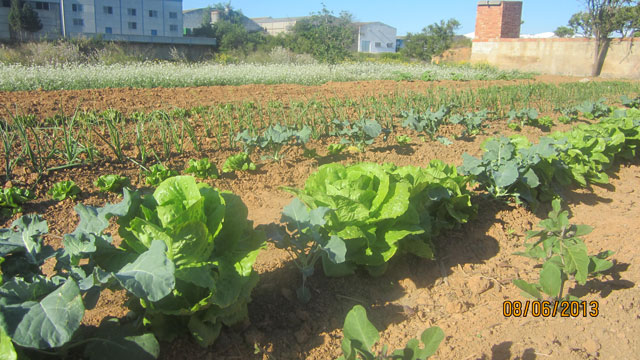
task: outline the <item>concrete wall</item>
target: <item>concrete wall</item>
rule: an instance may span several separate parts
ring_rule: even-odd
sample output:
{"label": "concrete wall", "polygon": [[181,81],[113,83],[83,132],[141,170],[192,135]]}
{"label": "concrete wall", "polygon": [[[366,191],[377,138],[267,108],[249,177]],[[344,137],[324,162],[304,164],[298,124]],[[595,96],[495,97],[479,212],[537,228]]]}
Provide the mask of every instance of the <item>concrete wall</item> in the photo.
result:
{"label": "concrete wall", "polygon": [[[592,67],[595,49],[595,41],[591,39],[511,39],[489,40],[474,40],[472,47],[471,63],[485,62],[503,69],[513,69],[538,72],[545,74],[580,76],[590,76]],[[640,39],[615,39],[611,43],[601,74],[601,77],[640,79]]]}
{"label": "concrete wall", "polygon": [[358,41],[358,52],[379,53],[392,53],[396,52],[396,30],[395,28],[385,24],[377,22],[359,24]]}

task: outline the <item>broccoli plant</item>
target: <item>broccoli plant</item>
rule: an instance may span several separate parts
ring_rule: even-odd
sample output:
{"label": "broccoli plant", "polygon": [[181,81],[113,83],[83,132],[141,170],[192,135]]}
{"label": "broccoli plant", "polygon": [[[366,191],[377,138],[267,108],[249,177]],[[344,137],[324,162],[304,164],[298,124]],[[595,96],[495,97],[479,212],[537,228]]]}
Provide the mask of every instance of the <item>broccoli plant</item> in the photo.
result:
{"label": "broccoli plant", "polygon": [[366,150],[366,146],[371,145],[378,136],[383,132],[383,128],[377,121],[364,119],[355,122],[341,121],[334,119],[332,123],[334,130],[330,132],[330,135],[335,136],[341,136],[341,144],[353,144],[360,152],[364,152]]}
{"label": "broccoli plant", "polygon": [[421,114],[416,114],[413,110],[401,112],[401,117],[405,118],[401,126],[420,132],[426,132],[432,140],[436,138],[436,134],[439,128],[445,121],[445,117],[449,115],[451,111],[451,107],[447,106],[441,106],[438,111],[435,112],[427,111]]}
{"label": "broccoli plant", "polygon": [[47,193],[51,198],[55,200],[60,201],[64,200],[68,198],[75,199],[81,191],[79,187],[75,183],[73,180],[67,180],[54,183]]}
{"label": "broccoli plant", "polygon": [[469,112],[464,115],[458,114],[452,115],[449,120],[450,123],[455,124],[461,124],[465,126],[465,130],[463,131],[462,136],[472,137],[479,134],[484,133],[484,129],[489,125],[485,121],[490,113],[488,109],[486,109],[476,112]]}
{"label": "broccoli plant", "polygon": [[284,207],[282,214],[281,222],[286,223],[286,235],[280,232],[274,235],[275,243],[277,247],[285,249],[290,252],[295,264],[302,273],[302,286],[296,290],[299,301],[306,303],[311,300],[311,294],[306,285],[307,279],[313,275],[316,262],[325,254],[332,263],[338,264],[345,261],[346,246],[343,240],[335,235],[329,236],[323,227],[326,223],[325,217],[330,209],[326,207],[320,207],[310,210],[299,199],[294,198],[290,204]]}
{"label": "broccoli plant", "polygon": [[601,97],[598,101],[592,102],[588,100],[573,108],[583,114],[587,119],[596,119],[607,116],[612,112],[611,108],[604,103],[607,100]]}
{"label": "broccoli plant", "polygon": [[625,95],[622,95],[620,99],[623,106],[630,108],[633,108],[640,109],[640,96],[638,96],[634,98],[630,98]]}
{"label": "broccoli plant", "polygon": [[533,108],[526,108],[518,111],[514,110],[509,111],[508,116],[509,116],[508,123],[508,127],[513,130],[517,131],[522,129],[525,125],[536,126],[539,115],[538,111]]}
{"label": "broccoli plant", "polygon": [[431,327],[422,332],[420,340],[414,338],[409,340],[403,349],[398,349],[390,353],[387,344],[383,345],[381,351],[376,353],[372,348],[379,341],[380,337],[377,330],[367,317],[366,310],[360,305],[356,305],[350,310],[345,319],[343,331],[344,336],[341,347],[343,354],[338,360],[354,360],[358,359],[385,360],[399,359],[414,360],[424,360],[435,354],[441,342],[444,338],[444,332],[437,326]]}
{"label": "broccoli plant", "polygon": [[203,179],[217,179],[219,175],[216,165],[207,158],[203,158],[199,160],[191,159],[188,161],[189,166],[183,171],[188,174],[192,174],[197,177]]}
{"label": "broccoli plant", "polygon": [[529,283],[521,279],[516,279],[512,282],[527,295],[539,300],[544,300],[541,292],[556,300],[576,300],[574,296],[569,295],[563,296],[566,280],[575,280],[579,285],[584,285],[589,277],[596,276],[602,272],[611,268],[614,264],[606,259],[612,255],[613,251],[604,251],[596,255],[588,255],[587,248],[580,236],[589,234],[592,230],[591,226],[583,225],[573,225],[569,223],[568,211],[561,211],[561,202],[558,198],[552,202],[553,210],[548,214],[548,218],[539,223],[540,230],[527,232],[527,239],[537,238],[534,242],[525,243],[526,251],[515,254],[543,261],[538,283]]}

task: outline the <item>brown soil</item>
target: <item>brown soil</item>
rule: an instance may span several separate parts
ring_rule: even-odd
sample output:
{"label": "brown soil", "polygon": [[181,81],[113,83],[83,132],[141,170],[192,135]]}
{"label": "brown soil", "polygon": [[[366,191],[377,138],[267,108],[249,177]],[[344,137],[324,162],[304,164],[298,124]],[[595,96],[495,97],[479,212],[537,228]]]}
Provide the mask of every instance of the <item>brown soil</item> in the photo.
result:
{"label": "brown soil", "polygon": [[[331,359],[340,355],[341,330],[345,315],[352,306],[362,303],[367,309],[370,319],[381,332],[382,341],[396,349],[431,325],[440,326],[447,335],[435,357],[442,359],[636,359],[640,343],[640,292],[636,284],[640,279],[640,259],[635,237],[640,231],[640,161],[614,168],[609,186],[570,190],[565,193],[574,223],[591,225],[596,229],[584,238],[591,254],[606,249],[615,251],[616,267],[608,274],[573,290],[587,301],[599,301],[598,317],[559,318],[507,318],[502,315],[503,301],[526,301],[511,281],[519,277],[531,281],[537,278],[535,263],[512,252],[523,250],[524,234],[545,217],[547,209],[540,209],[537,214],[523,207],[490,200],[479,194],[472,200],[480,206],[478,216],[460,229],[446,233],[437,239],[438,257],[433,261],[403,255],[393,259],[386,274],[376,279],[363,274],[337,279],[324,278],[320,267],[310,281],[313,299],[305,306],[296,301],[295,290],[299,285],[300,276],[287,253],[271,245],[259,255],[255,268],[260,275],[260,282],[253,291],[249,322],[236,328],[225,330],[214,346],[204,350],[187,337],[163,345],[161,359]],[[183,107],[229,101],[304,98],[316,96],[360,96],[371,93],[390,92],[443,84],[380,82],[359,82],[311,87],[287,85],[168,89],[116,89],[72,91],[0,93],[0,102],[45,116],[56,111],[62,103],[66,112],[78,106],[96,109],[114,107],[126,112],[179,106]],[[412,133],[413,143],[408,147],[391,146],[379,139],[365,154],[347,154],[334,158],[326,157],[326,142],[318,141],[311,144],[321,156],[316,159],[305,159],[297,149],[290,151],[282,163],[265,163],[254,173],[243,173],[209,181],[213,186],[239,194],[249,209],[249,216],[256,225],[278,223],[282,209],[293,196],[278,189],[283,185],[301,187],[308,175],[323,163],[334,161],[349,163],[361,161],[392,162],[398,165],[425,165],[434,158],[460,166],[463,151],[478,156],[481,142],[491,135],[512,133],[503,122],[494,122],[488,133],[469,140],[457,140],[449,147],[433,141],[423,142]],[[95,166],[50,173],[36,188],[38,199],[25,207],[26,212],[38,212],[49,222],[50,235],[45,240],[58,247],[61,235],[72,231],[78,222],[73,208],[77,202],[99,206],[119,200],[117,195],[99,193],[91,182],[103,173],[120,173],[131,177],[134,186],[144,186],[134,165],[103,162]],[[105,316],[124,316],[123,293],[104,293],[97,308],[85,314],[85,323],[95,325]],[[51,183],[72,178],[83,191],[78,199],[54,203],[44,194]],[[214,151],[210,140],[202,154],[191,151],[170,160],[175,168],[182,169],[188,158],[207,156],[220,166],[231,150]],[[34,176],[20,166],[16,172],[17,182],[31,183]],[[532,139],[545,135],[541,130],[527,127],[521,132]],[[451,138],[462,129],[447,125],[442,132]],[[449,86],[484,86],[488,83],[472,83],[445,83]],[[562,78],[539,78],[535,81],[566,81]],[[563,124],[553,130],[567,130]]]}

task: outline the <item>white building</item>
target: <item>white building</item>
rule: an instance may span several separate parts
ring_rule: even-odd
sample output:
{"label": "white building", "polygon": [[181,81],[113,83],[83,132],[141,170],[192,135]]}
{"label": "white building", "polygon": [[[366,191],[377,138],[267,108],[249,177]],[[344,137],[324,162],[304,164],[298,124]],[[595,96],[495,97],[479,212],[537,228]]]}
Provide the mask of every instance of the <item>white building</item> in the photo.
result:
{"label": "white building", "polygon": [[[67,37],[72,37],[101,34],[107,40],[137,41],[148,42],[162,42],[161,39],[148,40],[148,37],[181,38],[183,34],[182,0],[49,0],[45,2],[39,1],[29,1],[40,17],[43,27],[35,36],[53,38],[62,36]],[[9,38],[9,32],[8,15],[10,7],[10,0],[3,0],[0,9],[0,38]],[[167,39],[166,41],[180,43],[178,39],[173,40]]]}
{"label": "white building", "polygon": [[290,32],[293,27],[298,21],[309,18],[305,16],[303,17],[298,17],[276,18],[267,17],[253,18],[251,19],[261,27],[269,34],[274,36],[282,33],[286,33]]}
{"label": "white building", "polygon": [[358,37],[357,41],[358,47],[358,52],[379,53],[391,53],[396,52],[396,36],[397,32],[396,28],[390,26],[379,22],[357,22],[353,24],[358,28]]}

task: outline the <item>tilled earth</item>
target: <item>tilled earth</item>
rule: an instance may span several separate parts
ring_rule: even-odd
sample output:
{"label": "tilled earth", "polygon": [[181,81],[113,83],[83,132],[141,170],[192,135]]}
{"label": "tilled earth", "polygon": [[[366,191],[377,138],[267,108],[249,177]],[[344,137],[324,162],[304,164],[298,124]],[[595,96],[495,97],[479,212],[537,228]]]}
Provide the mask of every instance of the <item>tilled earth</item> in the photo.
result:
{"label": "tilled earth", "polygon": [[[447,335],[435,357],[445,359],[633,359],[640,348],[640,293],[636,284],[640,278],[637,236],[640,231],[640,161],[617,165],[610,174],[611,185],[586,189],[568,189],[564,195],[574,223],[591,225],[596,229],[584,238],[591,254],[607,249],[615,251],[616,266],[603,277],[572,290],[584,300],[599,302],[598,317],[556,318],[503,316],[503,301],[526,301],[511,281],[516,278],[534,281],[538,273],[535,262],[512,254],[523,249],[524,234],[546,216],[547,207],[535,213],[524,207],[492,200],[477,192],[473,199],[479,209],[478,216],[460,229],[445,233],[437,239],[437,258],[431,261],[402,255],[393,259],[386,274],[376,279],[363,274],[337,279],[325,278],[319,268],[309,282],[313,296],[309,304],[301,305],[294,295],[301,278],[289,255],[270,244],[259,256],[255,266],[261,280],[253,291],[249,322],[225,331],[213,347],[203,349],[186,337],[162,346],[162,359],[331,359],[340,355],[341,330],[346,312],[357,303],[366,307],[370,319],[381,332],[381,341],[396,349],[431,325],[440,326]],[[434,158],[460,166],[462,152],[480,155],[480,144],[489,136],[512,133],[502,121],[494,121],[486,134],[470,139],[459,139],[449,146],[412,135],[412,144],[401,147],[379,139],[363,154],[346,154],[335,157],[326,156],[326,141],[314,141],[310,146],[321,155],[315,159],[304,158],[298,148],[287,151],[284,162],[263,162],[257,171],[207,181],[214,186],[240,195],[249,209],[249,217],[258,225],[279,223],[281,209],[293,198],[279,186],[303,186],[305,179],[321,164],[333,161],[352,163],[360,161],[392,162],[398,165],[425,165]],[[321,94],[328,96],[358,96],[430,86],[423,83],[359,82],[327,84],[317,87],[289,85],[191,88],[177,89],[114,89],[75,91],[0,93],[0,104],[47,117],[64,107],[66,113],[80,107],[95,109],[115,108],[125,112],[253,99],[302,99]],[[118,196],[99,193],[92,183],[101,174],[118,173],[131,177],[134,186],[145,186],[135,165],[104,162],[94,165],[50,173],[36,188],[38,199],[26,205],[25,211],[40,213],[49,222],[48,242],[60,247],[60,236],[73,230],[78,222],[73,207],[78,202],[95,205],[119,201]],[[97,325],[105,316],[123,316],[126,312],[123,293],[104,293],[96,309],[85,314],[85,323]],[[51,201],[45,193],[52,182],[73,179],[83,191],[78,200]],[[205,145],[200,153],[190,150],[168,162],[181,170],[189,158],[209,157],[220,167],[232,150],[215,151]],[[30,184],[34,176],[18,166],[15,182]],[[526,127],[521,133],[533,140],[546,134],[538,129]],[[463,129],[447,124],[440,132],[452,139]],[[485,86],[487,82],[443,83],[447,86]],[[534,81],[562,82],[568,78],[540,78]],[[567,130],[569,126],[561,125],[552,130]]]}

